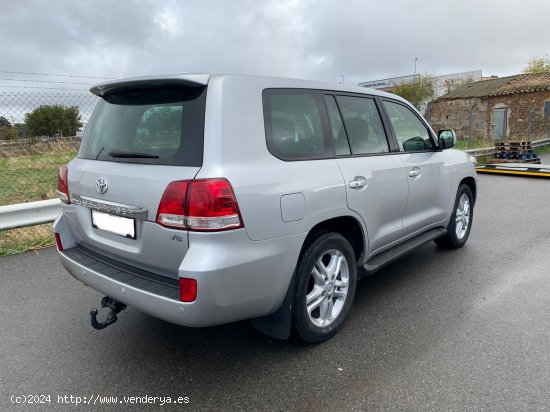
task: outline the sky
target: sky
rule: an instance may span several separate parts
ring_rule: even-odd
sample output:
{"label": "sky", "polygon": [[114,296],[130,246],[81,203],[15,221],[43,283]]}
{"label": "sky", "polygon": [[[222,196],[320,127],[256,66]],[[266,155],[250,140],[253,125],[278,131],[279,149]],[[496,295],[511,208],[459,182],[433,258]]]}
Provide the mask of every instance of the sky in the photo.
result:
{"label": "sky", "polygon": [[[0,92],[11,88],[86,89],[105,78],[117,78],[141,75],[193,72],[254,74],[301,78],[347,84],[413,74],[416,57],[418,73],[439,75],[481,69],[484,76],[496,75],[503,76],[519,73],[533,57],[550,54],[550,0],[499,1],[489,0],[275,0],[161,0],[47,0],[0,0]],[[84,77],[48,76],[41,74],[59,74]]]}

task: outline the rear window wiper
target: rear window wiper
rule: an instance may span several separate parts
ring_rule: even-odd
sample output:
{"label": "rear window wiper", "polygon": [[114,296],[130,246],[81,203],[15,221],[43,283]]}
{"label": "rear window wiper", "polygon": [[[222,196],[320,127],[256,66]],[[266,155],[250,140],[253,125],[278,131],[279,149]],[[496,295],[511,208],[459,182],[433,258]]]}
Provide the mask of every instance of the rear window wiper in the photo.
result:
{"label": "rear window wiper", "polygon": [[133,152],[115,151],[111,151],[110,153],[109,151],[109,156],[117,158],[150,158],[154,159],[159,158],[159,157],[160,156],[147,153]]}

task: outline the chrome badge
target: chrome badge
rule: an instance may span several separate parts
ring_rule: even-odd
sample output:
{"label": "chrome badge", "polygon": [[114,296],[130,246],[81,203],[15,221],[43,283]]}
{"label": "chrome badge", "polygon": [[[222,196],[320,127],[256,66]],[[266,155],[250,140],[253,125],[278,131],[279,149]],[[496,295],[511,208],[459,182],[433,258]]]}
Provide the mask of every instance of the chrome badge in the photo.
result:
{"label": "chrome badge", "polygon": [[99,178],[101,179],[98,179],[96,185],[96,189],[98,193],[103,194],[107,192],[108,188],[107,180],[103,178]]}

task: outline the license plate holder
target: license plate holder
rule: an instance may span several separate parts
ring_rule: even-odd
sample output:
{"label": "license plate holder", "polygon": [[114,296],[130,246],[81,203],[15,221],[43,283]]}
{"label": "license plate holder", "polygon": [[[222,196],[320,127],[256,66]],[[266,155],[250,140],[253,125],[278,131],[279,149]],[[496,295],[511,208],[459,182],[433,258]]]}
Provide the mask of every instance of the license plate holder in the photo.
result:
{"label": "license plate holder", "polygon": [[136,239],[136,230],[135,219],[103,213],[95,210],[91,210],[91,215],[92,227],[96,229],[108,232],[127,238]]}

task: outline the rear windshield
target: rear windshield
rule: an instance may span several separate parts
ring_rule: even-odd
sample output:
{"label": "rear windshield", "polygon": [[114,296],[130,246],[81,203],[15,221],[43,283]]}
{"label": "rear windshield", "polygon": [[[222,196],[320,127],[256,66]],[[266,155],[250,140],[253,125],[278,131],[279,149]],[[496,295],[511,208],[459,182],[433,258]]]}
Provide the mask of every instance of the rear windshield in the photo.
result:
{"label": "rear windshield", "polygon": [[202,166],[206,87],[173,87],[127,89],[111,93],[103,98],[98,104],[87,126],[78,155],[79,158],[116,162],[187,166]]}

